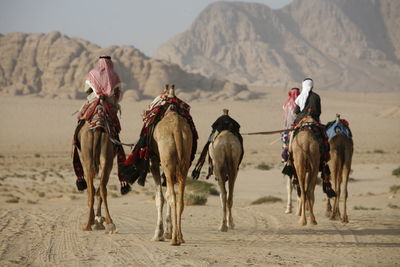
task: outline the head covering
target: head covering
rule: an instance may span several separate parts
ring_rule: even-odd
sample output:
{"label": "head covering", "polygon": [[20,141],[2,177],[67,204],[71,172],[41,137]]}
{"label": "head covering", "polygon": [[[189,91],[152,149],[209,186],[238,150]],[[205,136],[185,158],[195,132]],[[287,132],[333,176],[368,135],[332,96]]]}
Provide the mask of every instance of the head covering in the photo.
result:
{"label": "head covering", "polygon": [[294,113],[296,106],[295,99],[299,96],[300,92],[301,91],[297,88],[292,88],[288,93],[288,99],[284,102],[283,106],[284,114],[284,125],[285,129],[286,129],[290,128],[294,121],[296,116],[295,111]]}
{"label": "head covering", "polygon": [[86,79],[86,83],[90,86],[97,95],[101,95],[108,96],[114,94],[113,90],[120,85],[120,80],[117,73],[113,70],[113,63],[110,56],[101,56],[98,62],[96,67],[89,72]]}
{"label": "head covering", "polygon": [[300,107],[300,111],[303,111],[307,99],[310,91],[313,89],[313,80],[309,78],[305,78],[307,79],[304,79],[302,85],[302,89],[300,95],[296,98],[295,103]]}

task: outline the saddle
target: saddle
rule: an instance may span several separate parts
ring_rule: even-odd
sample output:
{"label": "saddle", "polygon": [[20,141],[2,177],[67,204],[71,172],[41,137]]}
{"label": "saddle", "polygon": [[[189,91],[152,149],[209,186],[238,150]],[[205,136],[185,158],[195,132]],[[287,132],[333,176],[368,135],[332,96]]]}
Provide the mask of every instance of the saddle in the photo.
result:
{"label": "saddle", "polygon": [[340,133],[350,138],[352,138],[352,133],[349,127],[349,125],[348,121],[344,119],[340,119],[340,115],[336,115],[339,117],[336,120],[328,122],[326,126],[326,133],[328,137],[329,141],[330,140],[334,137],[339,133]]}

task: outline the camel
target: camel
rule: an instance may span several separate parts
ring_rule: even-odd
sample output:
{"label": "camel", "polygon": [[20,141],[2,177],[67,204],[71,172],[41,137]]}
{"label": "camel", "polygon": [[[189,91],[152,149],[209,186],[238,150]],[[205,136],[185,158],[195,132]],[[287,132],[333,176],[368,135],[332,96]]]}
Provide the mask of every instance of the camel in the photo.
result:
{"label": "camel", "polygon": [[[309,128],[304,128],[303,130],[299,131],[292,141],[291,148],[294,165],[297,175],[301,192],[298,213],[300,217],[299,224],[303,226],[307,224],[305,213],[306,209],[306,203],[307,201],[310,214],[310,219],[312,224],[317,224],[313,211],[314,202],[315,202],[314,192],[318,174],[320,161],[320,156],[319,143]],[[310,117],[306,117],[303,122],[313,123],[315,121]]]}
{"label": "camel", "polygon": [[[171,245],[180,245],[185,242],[182,233],[181,220],[184,207],[184,193],[187,175],[191,162],[192,138],[193,134],[189,124],[184,117],[180,116],[177,112],[170,110],[164,116],[156,125],[154,131],[150,146],[151,155],[151,164],[150,168],[156,185],[156,191],[157,223],[153,241],[162,241],[166,238],[171,240]],[[165,200],[163,195],[160,171],[160,165],[165,175],[167,186],[166,198],[168,202],[166,224],[166,231],[164,231],[163,218],[163,208]],[[174,88],[170,87],[169,96],[175,96]],[[179,194],[177,198],[175,190],[175,184],[177,184]],[[171,208],[172,210],[172,226],[171,223]]]}
{"label": "camel", "polygon": [[[334,201],[333,208],[332,207],[329,198],[327,204],[327,210],[331,220],[335,220],[338,215],[341,219],[343,223],[348,223],[347,207],[348,189],[347,189],[352,160],[353,150],[353,142],[352,138],[347,136],[340,132],[336,132],[338,134],[329,141],[330,145],[330,154],[331,158],[330,163],[330,167],[333,179],[334,179],[334,189],[336,192],[337,196]],[[341,191],[341,185],[343,181],[344,200],[343,207],[343,216],[341,216],[339,208],[339,203]]]}
{"label": "camel", "polygon": [[[92,231],[92,224],[98,230],[106,229],[106,233],[114,233],[116,228],[110,215],[107,199],[107,188],[106,188],[113,165],[113,161],[115,156],[114,145],[110,140],[109,136],[106,132],[89,129],[89,125],[86,121],[78,133],[77,138],[81,145],[80,153],[86,180],[88,193],[88,202],[89,214],[87,222],[82,229],[85,231]],[[94,215],[94,196],[95,198],[94,178],[98,173],[100,176],[100,183],[96,193],[98,202],[96,213],[96,218]],[[101,206],[104,203],[106,215],[105,219],[101,214]],[[106,99],[111,103],[116,102],[113,96]],[[103,224],[104,220],[107,223],[105,228]]]}
{"label": "camel", "polygon": [[[212,160],[214,168],[214,172],[220,188],[220,196],[223,214],[221,224],[219,228],[220,231],[225,232],[229,229],[234,229],[234,224],[232,215],[233,195],[235,182],[238,172],[242,150],[241,144],[238,138],[234,134],[227,130],[223,130],[216,138],[213,142],[209,144],[209,155]],[[225,185],[228,180],[228,185],[229,191],[226,190]]]}

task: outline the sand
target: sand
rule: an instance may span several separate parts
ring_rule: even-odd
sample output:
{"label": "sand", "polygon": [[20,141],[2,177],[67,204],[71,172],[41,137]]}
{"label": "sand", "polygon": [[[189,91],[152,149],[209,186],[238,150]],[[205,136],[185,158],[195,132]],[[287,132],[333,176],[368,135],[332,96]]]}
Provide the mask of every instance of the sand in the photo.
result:
{"label": "sand", "polygon": [[[354,135],[355,151],[349,188],[348,212],[350,222],[346,224],[325,217],[326,198],[319,185],[316,189],[315,213],[318,225],[301,227],[296,214],[285,214],[286,194],[285,178],[281,175],[279,135],[244,137],[245,155],[236,183],[233,212],[236,229],[222,234],[218,229],[222,213],[218,196],[209,196],[205,206],[186,206],[183,216],[183,232],[186,243],[179,247],[173,247],[167,242],[154,242],[150,240],[155,230],[156,210],[153,198],[154,186],[150,175],[145,188],[135,185],[127,196],[120,196],[115,167],[109,181],[109,203],[111,214],[118,230],[115,235],[107,235],[102,231],[85,232],[81,229],[87,217],[86,192],[77,192],[70,156],[72,136],[76,122],[72,113],[82,105],[82,101],[45,99],[24,97],[0,97],[1,124],[0,141],[0,266],[26,265],[39,266],[252,266],[278,265],[391,266],[400,263],[400,193],[389,192],[391,186],[400,184],[400,179],[392,175],[392,170],[400,167],[400,126],[398,114],[400,94],[380,94],[320,92],[323,107],[322,122],[334,120],[336,112],[348,120]],[[265,98],[248,102],[196,101],[191,103],[193,118],[199,132],[199,151],[203,146],[210,131],[210,125],[221,113],[223,108],[229,108],[231,114],[242,126],[242,132],[278,130],[282,127],[281,105],[285,98],[286,91],[269,91]],[[150,101],[137,102],[127,98],[122,100],[121,139],[126,142],[136,142],[141,126],[140,113]],[[250,205],[257,198],[269,195],[277,197],[284,201],[271,204]],[[267,171],[256,168],[261,162],[273,167]],[[213,176],[209,181],[215,183]]]}

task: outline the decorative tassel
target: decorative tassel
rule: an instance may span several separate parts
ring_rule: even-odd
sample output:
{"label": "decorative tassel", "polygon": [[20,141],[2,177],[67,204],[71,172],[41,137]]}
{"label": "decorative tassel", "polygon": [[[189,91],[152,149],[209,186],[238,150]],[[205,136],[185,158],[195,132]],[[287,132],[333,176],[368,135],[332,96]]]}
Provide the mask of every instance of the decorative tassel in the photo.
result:
{"label": "decorative tassel", "polygon": [[129,184],[125,184],[127,185],[121,186],[121,194],[124,195],[131,191],[131,186]]}
{"label": "decorative tassel", "polygon": [[87,184],[85,180],[86,179],[77,179],[76,182],[77,189],[80,191],[84,191],[83,190],[87,189]]}
{"label": "decorative tassel", "polygon": [[283,174],[289,176],[291,178],[292,178],[295,172],[294,168],[293,166],[289,164],[285,164],[285,165],[282,171]]}

